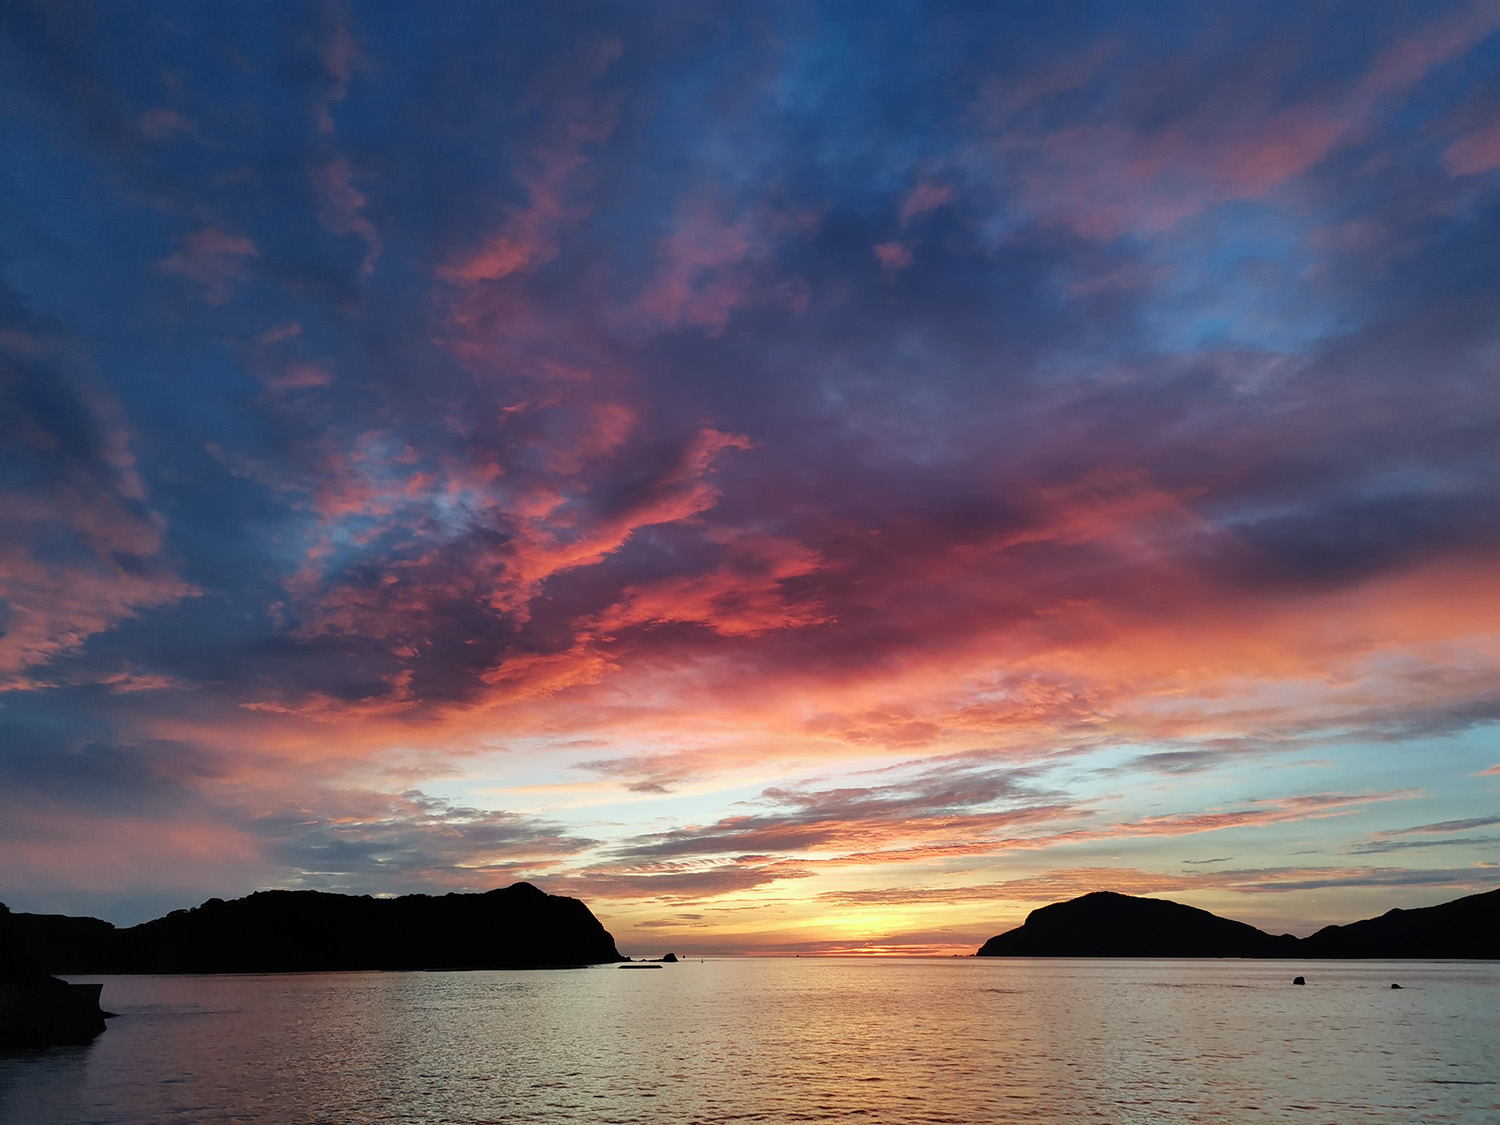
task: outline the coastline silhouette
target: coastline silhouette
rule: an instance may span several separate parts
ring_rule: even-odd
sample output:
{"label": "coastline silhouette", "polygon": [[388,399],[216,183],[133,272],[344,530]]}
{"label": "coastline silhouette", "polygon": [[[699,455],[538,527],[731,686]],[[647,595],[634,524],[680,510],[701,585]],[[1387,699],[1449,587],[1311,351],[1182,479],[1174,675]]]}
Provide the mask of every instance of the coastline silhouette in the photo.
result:
{"label": "coastline silhouette", "polygon": [[[679,960],[672,952],[655,961],[633,962],[619,953],[613,938],[581,900],[549,895],[525,882],[483,893],[378,898],[311,891],[263,891],[230,902],[218,899],[122,930],[100,919],[12,912],[0,903],[0,1046],[37,1046],[87,1042],[105,1028],[99,984],[70,985],[51,974],[222,973],[572,967],[619,962],[621,968],[657,968]],[[1306,938],[1269,934],[1252,926],[1173,901],[1101,891],[1035,909],[1022,925],[985,941],[977,957],[1405,959],[1500,959],[1500,888],[1426,908],[1389,911],[1375,918],[1325,927]]]}
{"label": "coastline silhouette", "polygon": [[312,891],[265,890],[234,901],[214,900],[123,930],[97,919],[57,915],[9,914],[7,925],[15,941],[49,972],[78,974],[291,972],[357,970],[445,970],[495,968],[559,968],[624,961],[611,936],[581,900],[546,894],[527,882],[486,892],[377,898]]}

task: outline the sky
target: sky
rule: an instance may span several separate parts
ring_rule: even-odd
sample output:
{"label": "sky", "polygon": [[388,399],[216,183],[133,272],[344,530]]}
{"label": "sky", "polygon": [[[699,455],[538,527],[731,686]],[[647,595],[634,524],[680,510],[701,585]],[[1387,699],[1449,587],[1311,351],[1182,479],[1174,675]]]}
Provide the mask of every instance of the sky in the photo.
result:
{"label": "sky", "polygon": [[1500,886],[1500,9],[1495,3],[676,3],[214,4],[17,0],[0,8],[0,898],[17,910],[87,913],[126,925],[205,900],[280,886],[375,894],[484,890],[522,880],[587,901],[627,954],[967,953],[1038,906],[1100,888],[1173,898],[1283,933],[1446,900]]}

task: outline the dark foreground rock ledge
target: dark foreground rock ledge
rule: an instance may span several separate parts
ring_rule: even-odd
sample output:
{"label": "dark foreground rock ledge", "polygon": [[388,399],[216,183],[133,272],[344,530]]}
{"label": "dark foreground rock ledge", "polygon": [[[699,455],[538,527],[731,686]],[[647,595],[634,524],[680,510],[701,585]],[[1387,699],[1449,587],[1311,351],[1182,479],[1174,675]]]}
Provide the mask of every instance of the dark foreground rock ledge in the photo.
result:
{"label": "dark foreground rock ledge", "polygon": [[69,984],[48,974],[13,933],[8,910],[0,903],[0,1048],[39,1048],[59,1045],[87,1043],[105,1029],[105,1015],[99,1003],[102,985]]}
{"label": "dark foreground rock ledge", "polygon": [[1329,926],[1302,940],[1288,934],[1273,936],[1251,926],[1168,900],[1135,897],[1111,892],[1096,892],[1034,910],[1020,927],[990,939],[978,951],[979,956],[1116,957],[1226,957],[1326,959],[1407,958],[1500,959],[1500,893],[1499,889],[1426,908],[1390,911],[1378,917],[1342,926]]}
{"label": "dark foreground rock ledge", "polygon": [[215,900],[122,930],[95,919],[23,914],[10,915],[14,933],[47,971],[66,973],[192,973],[515,968],[558,968],[623,961],[611,936],[581,900],[546,894],[527,882],[484,893],[378,898],[311,891],[265,891],[232,901]]}

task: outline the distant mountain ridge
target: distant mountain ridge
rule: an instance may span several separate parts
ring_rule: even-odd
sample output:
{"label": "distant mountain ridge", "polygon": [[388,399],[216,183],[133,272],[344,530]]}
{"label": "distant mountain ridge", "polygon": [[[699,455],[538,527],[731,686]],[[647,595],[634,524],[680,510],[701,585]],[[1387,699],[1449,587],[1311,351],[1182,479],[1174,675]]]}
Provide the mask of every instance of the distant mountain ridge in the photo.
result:
{"label": "distant mountain ridge", "polygon": [[1361,959],[1441,958],[1462,959],[1500,959],[1500,888],[1431,907],[1409,910],[1394,909],[1383,915],[1342,926],[1328,926],[1303,940],[1288,934],[1274,936],[1249,925],[1171,901],[1100,891],[1032,911],[1022,926],[993,937],[978,950],[977,956],[1126,957],[1211,957]]}
{"label": "distant mountain ridge", "polygon": [[405,896],[386,899],[311,891],[263,891],[232,901],[216,899],[127,929],[97,919],[14,913],[0,914],[0,925],[50,973],[202,973],[563,967],[624,961],[611,936],[581,900],[547,894],[525,882],[485,893]]}

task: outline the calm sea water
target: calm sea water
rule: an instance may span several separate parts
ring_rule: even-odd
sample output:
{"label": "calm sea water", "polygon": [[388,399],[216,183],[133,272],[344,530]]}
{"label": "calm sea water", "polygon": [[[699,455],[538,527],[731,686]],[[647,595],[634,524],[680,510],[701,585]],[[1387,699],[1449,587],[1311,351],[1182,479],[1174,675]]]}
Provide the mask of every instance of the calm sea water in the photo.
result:
{"label": "calm sea water", "polygon": [[792,959],[693,961],[649,971],[603,967],[572,971],[102,978],[106,1007],[121,1014],[90,1047],[0,1056],[0,1120],[7,1122],[793,1122],[1220,1121],[1500,1121],[1500,963]]}

